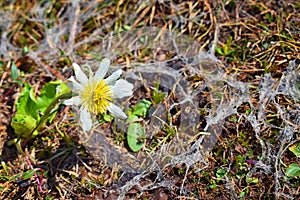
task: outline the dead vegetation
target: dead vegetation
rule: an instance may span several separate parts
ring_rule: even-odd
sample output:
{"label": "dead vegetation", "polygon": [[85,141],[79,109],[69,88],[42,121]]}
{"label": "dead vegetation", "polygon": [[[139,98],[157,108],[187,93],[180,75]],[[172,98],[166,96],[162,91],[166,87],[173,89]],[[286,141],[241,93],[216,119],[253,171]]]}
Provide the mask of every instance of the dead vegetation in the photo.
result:
{"label": "dead vegetation", "polygon": [[[17,1],[0,3],[0,31],[1,35],[0,48],[0,127],[1,135],[0,196],[4,199],[91,199],[194,199],[294,199],[299,197],[299,176],[287,176],[287,169],[292,164],[300,165],[299,158],[289,150],[299,143],[299,91],[300,5],[298,1],[151,1],[144,1]],[[148,163],[145,171],[128,171],[130,156],[138,157],[124,145],[124,135],[119,131],[114,132],[113,123],[104,122],[98,130],[105,130],[106,144],[100,134],[97,140],[102,148],[98,156],[111,156],[104,159],[96,159],[93,151],[83,144],[82,136],[70,108],[62,107],[53,122],[42,129],[39,136],[31,140],[23,150],[30,157],[33,168],[42,170],[42,193],[38,192],[37,180],[34,176],[21,180],[30,167],[26,159],[10,142],[16,136],[9,123],[16,111],[15,104],[25,83],[31,83],[37,95],[41,87],[51,80],[67,80],[72,73],[71,62],[88,63],[94,68],[104,56],[111,58],[115,67],[124,69],[126,78],[142,86],[127,103],[130,108],[142,99],[153,100],[153,88],[157,82],[147,73],[154,65],[161,81],[182,78],[181,88],[169,89],[178,83],[170,82],[171,86],[161,84],[158,90],[168,94],[161,113],[171,113],[172,118],[168,122],[178,129],[185,119],[192,120],[192,114],[199,116],[196,126],[198,132],[211,132],[214,136],[207,140],[205,134],[192,135],[192,139],[177,140],[190,145],[183,151],[171,154],[173,138],[172,127],[165,126],[145,142],[153,149],[169,144],[165,149],[160,149],[156,155],[160,158],[172,155],[169,161]],[[126,45],[144,35],[157,34],[166,29],[175,34],[167,37],[179,38],[177,51],[163,43],[151,43],[150,51],[144,46],[128,50]],[[14,63],[20,72],[17,80],[13,80],[11,68]],[[119,38],[118,32],[127,40],[120,43],[111,39]],[[197,108],[185,113],[183,108],[195,106],[195,100]],[[122,48],[120,52],[118,48],[104,48],[112,44]],[[146,116],[142,123],[153,125]],[[217,72],[208,71],[211,66],[219,68]],[[142,85],[132,71],[142,77]],[[154,32],[143,31],[155,26]],[[192,100],[190,104],[180,104],[186,100]],[[189,90],[191,95],[179,96]],[[135,64],[143,67],[134,69]],[[199,64],[205,70],[199,71]],[[185,128],[185,132],[195,132]]]}

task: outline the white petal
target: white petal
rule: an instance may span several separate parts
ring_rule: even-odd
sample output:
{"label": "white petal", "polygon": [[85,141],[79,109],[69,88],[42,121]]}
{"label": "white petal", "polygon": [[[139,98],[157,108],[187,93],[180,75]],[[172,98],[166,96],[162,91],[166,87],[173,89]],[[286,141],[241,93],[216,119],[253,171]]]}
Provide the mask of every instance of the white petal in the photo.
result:
{"label": "white petal", "polygon": [[110,65],[110,60],[106,58],[104,58],[101,62],[99,67],[98,68],[97,72],[95,74],[94,78],[99,81],[102,80],[107,72]]}
{"label": "white petal", "polygon": [[72,90],[76,92],[79,92],[79,94],[82,90],[83,92],[84,87],[79,83],[75,80],[73,76],[71,76],[68,80],[72,82],[72,88],[73,86]]}
{"label": "white petal", "polygon": [[105,79],[105,83],[109,85],[114,84],[114,80],[115,81],[121,76],[122,72],[122,70],[120,69],[116,71],[107,78]]}
{"label": "white petal", "polygon": [[80,120],[82,125],[82,129],[85,131],[89,131],[92,127],[92,121],[90,113],[87,110],[87,108],[82,108],[84,109],[80,109]]}
{"label": "white petal", "polygon": [[111,87],[112,95],[113,98],[122,98],[127,96],[131,96],[133,93],[132,88],[133,90],[133,85],[127,81],[123,79],[119,79],[121,80],[116,81],[116,83],[115,85]]}
{"label": "white petal", "polygon": [[74,105],[79,106],[81,103],[81,98],[79,96],[75,96],[74,98],[73,96]]}
{"label": "white petal", "polygon": [[110,103],[110,104],[107,108],[109,111],[110,112],[115,116],[122,119],[126,119],[127,117],[125,113],[123,112],[121,108],[112,103]]}
{"label": "white petal", "polygon": [[68,105],[74,105],[73,102],[74,104],[73,98],[69,99],[68,99],[64,101],[63,100],[63,104]]}
{"label": "white petal", "polygon": [[89,73],[89,78],[91,79],[92,76],[93,78],[93,71],[92,71],[90,66],[86,64],[80,67],[83,68],[81,69],[88,71]]}
{"label": "white petal", "polygon": [[81,98],[78,96],[74,96],[76,97],[73,97],[62,102],[66,105],[72,105],[79,106],[81,103]]}
{"label": "white petal", "polygon": [[81,69],[79,65],[75,63],[72,64],[74,65],[72,65],[74,69],[76,78],[81,84],[86,85],[88,83],[88,79],[87,77]]}

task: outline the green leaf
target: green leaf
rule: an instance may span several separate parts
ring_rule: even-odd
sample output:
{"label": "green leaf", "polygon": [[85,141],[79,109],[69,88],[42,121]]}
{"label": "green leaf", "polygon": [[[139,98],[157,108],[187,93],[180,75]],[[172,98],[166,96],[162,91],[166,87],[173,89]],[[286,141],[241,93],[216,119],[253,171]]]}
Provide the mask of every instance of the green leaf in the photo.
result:
{"label": "green leaf", "polygon": [[11,69],[11,76],[13,81],[17,81],[15,80],[17,79],[19,75],[19,71],[15,64],[15,62],[12,62]]}
{"label": "green leaf", "polygon": [[[13,128],[15,133],[19,136],[26,138],[31,132],[35,127],[37,122],[36,119],[29,115],[17,114],[12,118],[11,125]],[[33,134],[34,136],[37,135],[38,132],[36,130]]]}
{"label": "green leaf", "polygon": [[138,123],[130,123],[128,128],[127,135],[127,141],[129,146],[132,151],[136,152],[140,150],[143,146],[143,143],[145,139],[145,133],[143,127]]}
{"label": "green leaf", "polygon": [[139,119],[139,117],[135,115],[131,114],[130,113],[126,121],[128,123],[130,123],[138,119]]}
{"label": "green leaf", "polygon": [[23,173],[21,177],[23,179],[21,180],[26,180],[31,178],[34,174],[36,170],[32,169],[29,170]]}
{"label": "green leaf", "polygon": [[[49,105],[60,95],[68,93],[70,90],[66,83],[65,83],[60,80],[55,80],[57,81],[52,81],[48,83],[41,89],[41,93],[37,100],[38,102],[38,110],[43,114],[44,114]],[[53,113],[53,114],[48,117],[48,121],[51,123],[54,118],[56,114],[56,112]],[[51,112],[55,110],[59,106],[55,106],[52,110]]]}
{"label": "green leaf", "polygon": [[247,109],[246,111],[246,115],[250,115],[251,111],[251,109]]}
{"label": "green leaf", "polygon": [[9,182],[17,180],[19,177],[20,179],[21,174],[19,173],[20,174],[16,174],[14,175],[9,177]]}
{"label": "green leaf", "polygon": [[[25,84],[25,85],[16,104],[17,111],[15,116],[13,118],[11,124],[14,129],[16,134],[22,137],[27,137],[30,133],[36,126],[39,120],[40,120],[40,116],[38,112],[39,110],[43,114],[51,103],[55,100],[55,98],[62,94],[69,92],[69,87],[64,83],[60,80],[54,81],[48,83],[43,87],[41,91],[41,95],[36,100],[33,89],[29,84]],[[54,118],[55,114],[54,114],[47,118],[50,122]],[[33,136],[37,135],[37,131],[33,132]]]}
{"label": "green leaf", "polygon": [[239,193],[239,198],[241,198],[245,197],[247,193],[244,191],[243,191]]}
{"label": "green leaf", "polygon": [[258,181],[259,181],[257,177],[246,177],[246,181],[248,184],[253,183],[258,183]]}
{"label": "green leaf", "polygon": [[300,157],[300,142],[298,142],[294,144],[289,147],[289,150],[294,153],[297,157]]}
{"label": "green leaf", "polygon": [[125,25],[124,24],[123,28],[125,31],[130,30],[131,26]]}
{"label": "green leaf", "polygon": [[159,91],[160,81],[160,80],[159,78],[155,84],[155,87],[152,93],[152,96],[154,103],[158,104],[159,103],[163,101],[165,97],[166,94]]}
{"label": "green leaf", "polygon": [[28,46],[26,46],[22,48],[22,53],[25,54],[29,52]]}
{"label": "green leaf", "polygon": [[23,84],[23,81],[21,80],[16,80],[15,82],[20,86],[24,85]]}
{"label": "green leaf", "polygon": [[157,104],[163,101],[164,99],[166,94],[165,93],[161,93],[156,90],[154,90],[152,94],[153,101]]}
{"label": "green leaf", "polygon": [[56,96],[60,96],[60,95],[69,93],[70,92],[70,88],[69,87],[66,83],[61,81],[62,80],[56,80],[58,81],[54,81],[53,83],[58,82],[59,84],[56,90],[57,94]]}
{"label": "green leaf", "polygon": [[69,92],[69,88],[65,83],[60,80],[56,80],[58,81],[52,81],[48,83],[41,89],[41,93],[37,100],[38,108],[39,112],[40,110],[43,115],[44,113],[48,107],[55,99],[58,96]]}
{"label": "green leaf", "polygon": [[222,48],[218,46],[217,45],[215,49],[217,53],[221,55],[225,55],[223,52]]}
{"label": "green leaf", "polygon": [[300,168],[298,164],[293,163],[289,165],[289,166],[286,170],[286,175],[290,177],[300,177]]}
{"label": "green leaf", "polygon": [[232,36],[229,36],[229,37],[226,42],[226,44],[223,48],[224,54],[226,55],[228,55],[233,51],[231,50],[230,49],[232,41]]}
{"label": "green leaf", "polygon": [[103,116],[103,120],[107,122],[109,122],[114,118],[110,115],[104,114]]}
{"label": "green leaf", "polygon": [[37,110],[37,101],[34,95],[34,93],[33,89],[29,84],[25,84],[25,86],[21,92],[21,93],[16,104],[17,112],[17,114],[20,114],[30,116],[37,120],[39,119],[38,113]]}
{"label": "green leaf", "polygon": [[138,103],[133,107],[133,111],[132,114],[135,115],[142,117],[145,117],[147,114],[151,105],[151,101],[144,99]]}
{"label": "green leaf", "polygon": [[223,178],[227,173],[227,169],[225,168],[221,168],[217,170],[216,177],[219,178]]}

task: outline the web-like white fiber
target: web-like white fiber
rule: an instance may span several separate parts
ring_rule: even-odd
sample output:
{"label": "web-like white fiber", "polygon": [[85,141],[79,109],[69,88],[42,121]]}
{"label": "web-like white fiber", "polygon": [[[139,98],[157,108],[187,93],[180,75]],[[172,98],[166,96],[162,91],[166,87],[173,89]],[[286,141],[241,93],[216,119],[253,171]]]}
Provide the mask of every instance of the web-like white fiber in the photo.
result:
{"label": "web-like white fiber", "polygon": [[[280,163],[288,147],[296,142],[299,135],[300,113],[299,98],[300,94],[299,85],[300,78],[298,65],[292,60],[280,78],[275,78],[270,74],[266,74],[261,79],[260,83],[245,83],[238,81],[233,77],[226,75],[222,68],[226,67],[214,56],[214,44],[211,52],[204,52],[195,41],[179,33],[155,28],[147,28],[135,29],[115,34],[110,27],[115,20],[108,20],[89,35],[76,39],[82,31],[83,25],[88,19],[101,15],[101,10],[94,9],[98,6],[97,1],[88,2],[84,1],[73,1],[69,4],[65,4],[57,14],[60,18],[56,21],[46,19],[47,10],[53,5],[47,0],[31,10],[31,17],[25,20],[42,22],[44,29],[44,39],[36,44],[37,49],[29,51],[28,56],[36,62],[39,66],[43,68],[45,59],[50,66],[57,63],[63,52],[74,62],[81,62],[96,67],[103,57],[108,57],[113,60],[129,54],[132,59],[131,66],[122,65],[112,66],[111,71],[120,68],[126,69],[123,75],[126,79],[133,83],[136,91],[145,85],[153,89],[155,82],[159,79],[168,96],[172,92],[178,101],[169,103],[169,108],[159,105],[150,109],[150,121],[147,128],[147,137],[151,138],[151,133],[159,131],[167,123],[172,126],[172,122],[167,122],[168,115],[172,117],[171,109],[180,108],[180,124],[177,128],[177,134],[171,141],[163,144],[157,151],[150,155],[143,153],[134,154],[121,147],[117,148],[104,136],[111,130],[96,129],[90,136],[90,142],[85,145],[96,158],[104,159],[107,164],[113,166],[116,162],[125,173],[139,173],[118,188],[120,200],[125,197],[126,193],[134,186],[139,186],[141,192],[161,187],[171,188],[173,184],[172,179],[165,178],[163,169],[184,163],[187,171],[180,192],[185,195],[184,185],[188,170],[204,170],[207,165],[206,156],[217,143],[218,136],[222,131],[224,120],[228,117],[235,114],[247,120],[254,130],[255,136],[261,147],[260,159],[249,172],[249,176],[260,170],[267,175],[273,174],[275,189],[272,193],[278,198],[282,197],[293,199],[297,191],[284,192],[283,185],[288,182],[282,169]],[[13,24],[18,20],[12,11],[0,11],[0,17],[1,38],[0,43],[0,58],[12,59],[21,55],[22,49],[11,43],[12,33],[8,32]],[[200,128],[196,125],[200,121],[198,95],[208,91],[211,106],[205,108],[208,113],[205,119],[207,124],[202,131],[207,134],[199,134]],[[158,56],[153,56],[149,62],[141,62],[136,58],[141,50],[151,51],[154,55],[164,51],[171,54],[171,58],[160,60]],[[278,116],[283,122],[279,125],[274,125],[266,121],[265,116],[268,105],[275,105]],[[269,127],[275,128],[279,130],[276,145],[262,138],[262,131]],[[76,52],[81,47],[87,45],[93,46],[94,42],[98,44],[90,53],[92,57],[86,60]],[[290,99],[294,102],[294,106],[289,108],[284,107],[278,101],[277,95],[283,95]],[[205,81],[195,89],[187,77],[200,77]],[[238,113],[238,107],[245,103],[249,104],[251,111],[249,115]],[[152,173],[158,178],[144,186],[139,183]],[[236,192],[227,178],[227,189],[232,192],[232,199],[237,197]],[[133,14],[129,14],[124,24],[137,17]],[[258,94],[259,104],[254,104],[252,99],[256,99]],[[124,127],[124,122],[118,121],[117,126]],[[128,100],[121,103],[124,107],[128,106]],[[141,161],[147,160],[142,167],[138,167]],[[91,144],[99,142],[103,146],[94,146]],[[180,18],[172,19],[180,24]],[[254,92],[250,88],[257,88]],[[189,140],[195,136],[194,141]]]}

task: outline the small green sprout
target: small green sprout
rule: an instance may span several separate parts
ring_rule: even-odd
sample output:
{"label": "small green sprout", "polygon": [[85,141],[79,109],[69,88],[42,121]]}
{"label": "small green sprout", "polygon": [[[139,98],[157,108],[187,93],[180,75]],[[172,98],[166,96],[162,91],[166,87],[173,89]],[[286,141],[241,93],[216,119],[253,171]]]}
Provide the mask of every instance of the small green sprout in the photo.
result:
{"label": "small green sprout", "polygon": [[152,93],[152,98],[155,104],[161,103],[164,99],[166,95],[166,94],[159,91],[160,80],[159,79],[155,85],[155,87]]}
{"label": "small green sprout", "polygon": [[19,79],[20,73],[19,69],[16,67],[15,62],[12,62],[11,65],[11,77],[14,82],[21,86],[23,85],[23,81]]}
{"label": "small green sprout", "polygon": [[139,102],[130,110],[129,111],[127,122],[129,122],[129,124],[127,132],[127,139],[128,145],[131,150],[135,152],[139,151],[143,146],[143,144],[146,138],[145,131],[141,124],[137,122],[136,122],[139,118],[140,117],[146,117],[149,111],[150,107],[152,103],[151,101],[144,99],[143,100]]}

